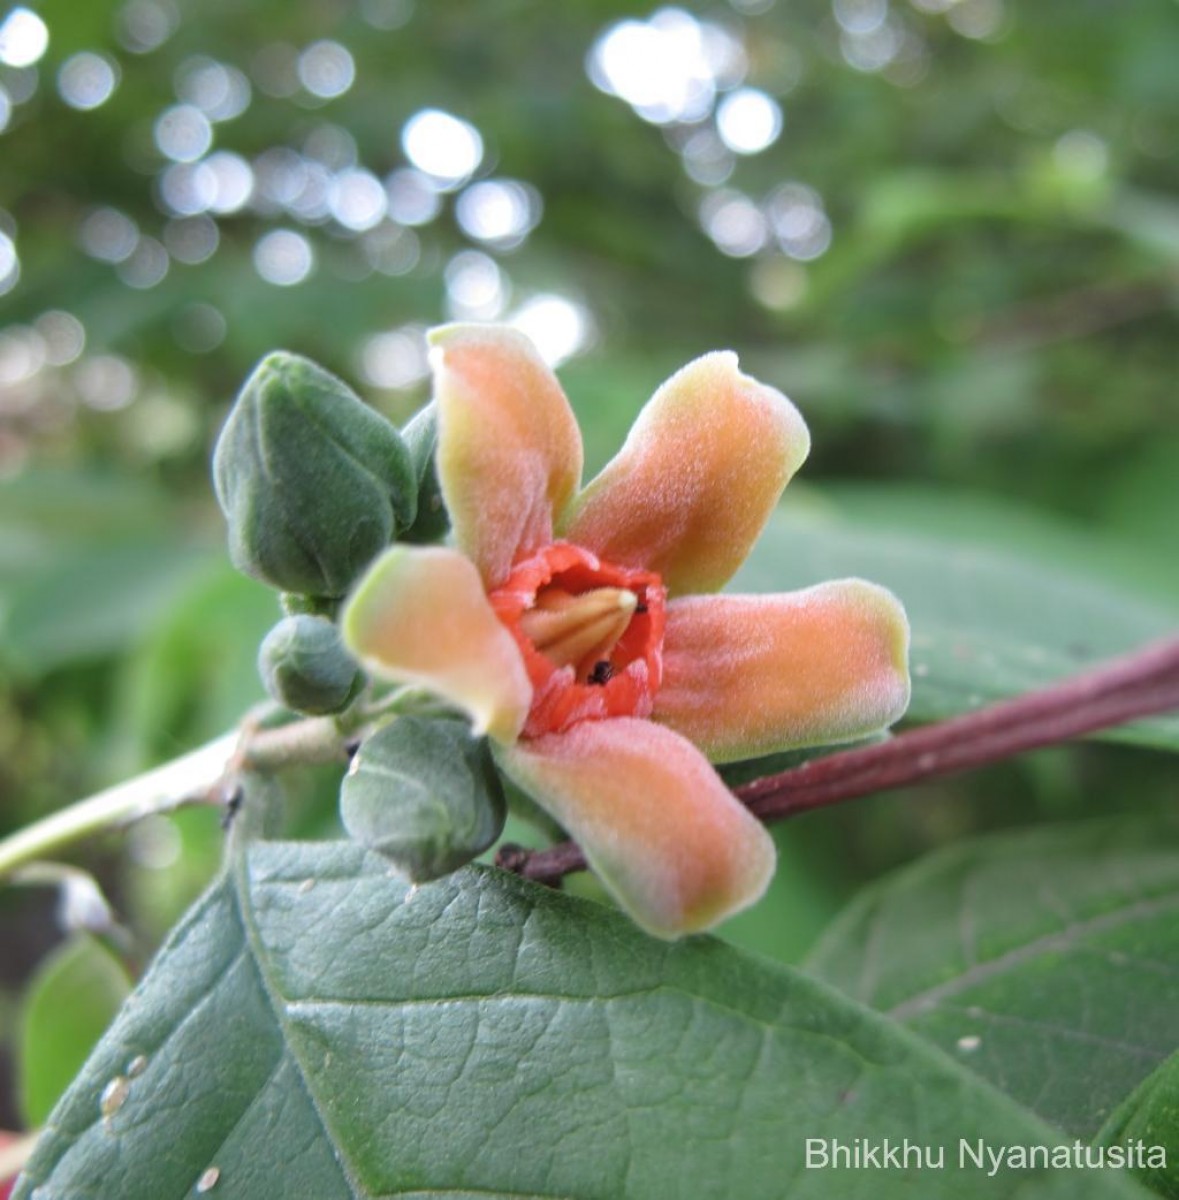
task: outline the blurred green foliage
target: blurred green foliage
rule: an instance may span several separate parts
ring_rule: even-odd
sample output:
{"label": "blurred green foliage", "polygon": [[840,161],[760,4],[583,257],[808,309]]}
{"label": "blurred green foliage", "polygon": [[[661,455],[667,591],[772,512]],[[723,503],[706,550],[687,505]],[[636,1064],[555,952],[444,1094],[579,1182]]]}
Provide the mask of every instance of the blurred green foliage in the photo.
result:
{"label": "blurred green foliage", "polygon": [[[596,469],[621,442],[640,403],[669,372],[702,351],[731,345],[750,372],[790,393],[808,418],[816,450],[791,498],[822,507],[835,480],[874,486],[838,492],[841,509],[870,539],[875,529],[997,544],[1038,559],[1053,538],[1064,557],[1156,601],[1172,587],[1179,553],[1179,409],[1174,390],[1179,226],[1179,11],[1171,0],[794,0],[745,0],[658,10],[607,0],[545,4],[359,0],[178,4],[169,0],[44,0],[48,48],[34,65],[0,67],[0,236],[0,319],[0,831],[221,732],[263,694],[253,666],[259,640],[278,615],[272,595],[230,571],[208,477],[208,451],[232,395],[259,357],[282,345],[325,364],[400,422],[426,399],[421,329],[451,318],[519,319],[552,339]],[[794,958],[858,881],[929,846],[990,825],[1162,802],[1173,767],[1143,751],[1093,747],[1045,754],[968,779],[812,818],[782,835],[784,870],[770,901],[733,925],[734,938]],[[221,841],[211,814],[195,813],[139,831],[101,869],[148,948],[215,867]],[[405,132],[415,116],[436,108],[471,124],[482,145],[471,175],[423,188]],[[780,107],[782,132],[759,153],[732,153],[716,117],[743,86]],[[331,778],[301,797],[300,828],[332,828]],[[645,102],[680,105],[680,119],[642,119]],[[487,237],[504,203],[516,201],[515,226]]]}

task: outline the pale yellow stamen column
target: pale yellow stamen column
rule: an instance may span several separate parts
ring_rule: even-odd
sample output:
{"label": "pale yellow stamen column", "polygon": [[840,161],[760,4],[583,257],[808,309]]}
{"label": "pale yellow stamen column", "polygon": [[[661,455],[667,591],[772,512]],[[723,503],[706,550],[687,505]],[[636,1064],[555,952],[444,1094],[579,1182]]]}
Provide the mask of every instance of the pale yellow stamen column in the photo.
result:
{"label": "pale yellow stamen column", "polygon": [[625,632],[637,607],[637,597],[627,589],[608,587],[597,588],[575,595],[557,587],[549,587],[538,594],[535,606],[520,617],[520,628],[538,650],[558,666],[576,665],[605,658]]}

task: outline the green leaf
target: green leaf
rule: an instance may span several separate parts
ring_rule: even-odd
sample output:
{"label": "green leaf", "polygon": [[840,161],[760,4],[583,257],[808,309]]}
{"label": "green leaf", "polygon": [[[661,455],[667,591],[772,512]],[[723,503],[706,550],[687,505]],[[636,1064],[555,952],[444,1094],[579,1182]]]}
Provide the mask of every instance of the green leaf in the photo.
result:
{"label": "green leaf", "polygon": [[[864,490],[848,503],[836,492],[830,505],[787,508],[776,513],[732,587],[734,591],[785,591],[844,576],[861,576],[892,589],[904,603],[912,625],[913,696],[908,716],[919,721],[941,719],[1042,686],[1179,630],[1179,604],[1156,599],[1160,589],[1145,581],[1150,568],[1142,566],[1140,583],[1122,582],[1136,577],[1128,565],[1129,553],[1114,553],[1099,539],[1088,540],[1070,529],[1059,537],[1052,521],[1012,521],[1011,549],[981,531],[982,513],[970,518],[972,505],[946,497],[942,514],[933,498],[927,500],[933,532],[924,532],[915,505],[889,507],[888,489]],[[1101,735],[1113,739],[1179,750],[1179,716],[1145,720]]]}
{"label": "green leaf", "polygon": [[1152,1074],[1113,1115],[1095,1139],[1098,1144],[1131,1147],[1138,1141],[1165,1149],[1166,1165],[1159,1167],[1146,1166],[1135,1172],[1142,1182],[1167,1200],[1179,1200],[1179,1054],[1175,1054]]}
{"label": "green leaf", "polygon": [[6,526],[27,531],[55,542],[79,543],[89,539],[109,537],[115,529],[125,534],[160,532],[176,515],[172,494],[146,478],[125,472],[31,466],[0,482],[0,497]]}
{"label": "green leaf", "polygon": [[47,957],[29,983],[21,1003],[19,1051],[19,1096],[22,1115],[30,1129],[41,1125],[87,1059],[132,987],[125,968],[97,941],[87,934],[77,934]]}
{"label": "green leaf", "polygon": [[947,848],[883,880],[856,899],[823,938],[807,965],[820,977],[918,1031],[1069,1134],[1090,1136],[1120,1101],[1179,1045],[1179,1006],[1175,1002],[1179,954],[1179,820],[1102,820],[981,838]]}
{"label": "green leaf", "polygon": [[[1113,1172],[956,1170],[958,1138],[1011,1146],[1043,1143],[1046,1127],[918,1039],[806,978],[702,937],[672,945],[650,939],[618,914],[482,867],[409,891],[388,876],[384,860],[347,844],[254,844],[176,930],[136,994],[52,1119],[16,1193],[16,1200],[95,1196],[142,1200],[189,1194],[204,1173],[217,1169],[216,1196],[225,1200],[453,1195],[602,1198],[767,1197],[945,1198],[950,1180],[956,1200],[1081,1200],[1144,1195]],[[826,1173],[803,1165],[806,1137],[906,1137],[949,1148],[947,1170]],[[142,1054],[149,1062],[138,1078],[126,1078],[126,1064]]]}

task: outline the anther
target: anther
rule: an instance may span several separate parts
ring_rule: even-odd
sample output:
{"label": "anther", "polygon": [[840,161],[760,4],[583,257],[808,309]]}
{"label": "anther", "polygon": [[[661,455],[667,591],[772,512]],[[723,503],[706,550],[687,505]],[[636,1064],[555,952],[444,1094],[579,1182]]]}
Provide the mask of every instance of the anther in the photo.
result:
{"label": "anther", "polygon": [[520,628],[538,650],[559,667],[590,661],[596,662],[607,655],[625,632],[636,609],[637,601],[635,594],[627,589],[610,587],[597,588],[578,594],[572,594],[559,587],[548,587],[538,594],[535,606],[520,616]]}
{"label": "anther", "polygon": [[587,683],[594,685],[605,685],[613,676],[615,672],[611,663],[604,659],[596,662],[593,668],[587,676]]}

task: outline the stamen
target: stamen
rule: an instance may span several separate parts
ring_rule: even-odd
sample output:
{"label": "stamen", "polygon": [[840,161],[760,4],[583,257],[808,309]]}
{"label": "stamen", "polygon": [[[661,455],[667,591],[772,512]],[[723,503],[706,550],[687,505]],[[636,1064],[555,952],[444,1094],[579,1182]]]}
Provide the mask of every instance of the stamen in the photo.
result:
{"label": "stamen", "polygon": [[572,594],[559,587],[548,587],[537,595],[535,607],[520,616],[520,628],[536,648],[557,666],[575,665],[587,660],[595,662],[605,658],[625,632],[636,610],[637,598],[629,589],[610,587],[597,588],[578,594]]}

